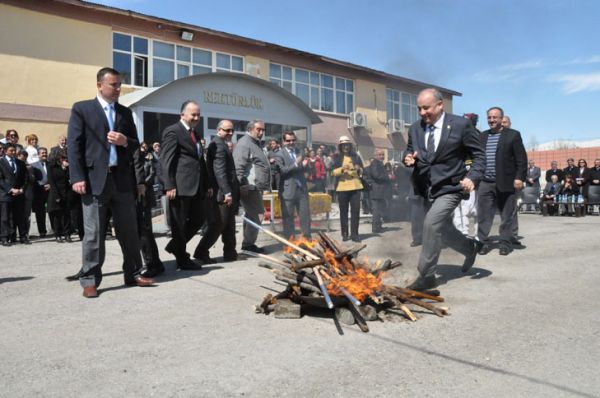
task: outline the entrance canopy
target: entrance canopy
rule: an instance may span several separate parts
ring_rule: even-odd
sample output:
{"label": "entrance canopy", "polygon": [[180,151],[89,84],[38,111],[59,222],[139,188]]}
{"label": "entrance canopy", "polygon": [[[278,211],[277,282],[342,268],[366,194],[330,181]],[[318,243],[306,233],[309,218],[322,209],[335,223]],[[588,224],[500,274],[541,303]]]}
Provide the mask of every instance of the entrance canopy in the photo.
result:
{"label": "entrance canopy", "polygon": [[[291,93],[268,81],[241,73],[217,72],[185,77],[156,88],[146,88],[121,96],[120,103],[131,108],[138,127],[140,138],[150,142],[159,140],[160,133],[164,127],[179,120],[180,108],[182,103],[187,100],[194,100],[199,103],[203,120],[198,130],[208,138],[213,135],[217,120],[228,119],[234,121],[237,133],[242,134],[244,123],[254,119],[263,120],[267,125],[266,137],[280,139],[282,131],[291,130],[300,131],[299,139],[311,143],[311,125],[322,122],[319,116],[300,99]],[[302,130],[306,131],[306,136],[302,138]]]}

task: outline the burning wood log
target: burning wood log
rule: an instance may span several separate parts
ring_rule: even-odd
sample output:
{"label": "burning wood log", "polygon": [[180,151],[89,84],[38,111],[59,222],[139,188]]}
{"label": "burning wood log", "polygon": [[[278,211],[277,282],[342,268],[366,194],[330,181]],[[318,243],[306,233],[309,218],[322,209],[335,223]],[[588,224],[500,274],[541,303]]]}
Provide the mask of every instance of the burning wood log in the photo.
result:
{"label": "burning wood log", "polygon": [[[417,306],[428,310],[441,317],[448,314],[447,309],[436,306],[426,301],[443,302],[443,298],[439,296],[439,291],[429,292],[419,292],[397,286],[385,285],[381,279],[384,273],[402,265],[399,261],[386,260],[381,264],[377,262],[371,265],[368,260],[357,260],[357,254],[367,246],[362,244],[351,247],[345,247],[323,232],[318,232],[318,239],[310,241],[304,240],[286,240],[261,227],[259,229],[286,245],[284,256],[286,260],[280,260],[271,256],[251,254],[268,262],[260,265],[272,270],[276,280],[287,283],[286,293],[281,298],[290,299],[292,303],[336,309],[336,319],[343,323],[354,321],[363,332],[369,331],[366,321],[378,319],[377,311],[385,310],[403,315],[413,322],[418,319],[409,306]],[[272,310],[271,306],[277,302],[276,297],[264,300],[258,307],[261,312],[267,313]]]}

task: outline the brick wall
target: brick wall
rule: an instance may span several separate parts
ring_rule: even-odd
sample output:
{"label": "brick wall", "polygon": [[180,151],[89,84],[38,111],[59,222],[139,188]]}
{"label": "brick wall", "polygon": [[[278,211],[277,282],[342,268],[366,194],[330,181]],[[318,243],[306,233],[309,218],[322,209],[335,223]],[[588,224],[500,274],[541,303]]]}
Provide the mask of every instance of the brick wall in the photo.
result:
{"label": "brick wall", "polygon": [[588,167],[593,167],[595,158],[600,158],[600,147],[587,147],[585,148],[561,149],[557,150],[535,151],[528,151],[527,154],[529,160],[534,160],[536,165],[541,168],[542,171],[546,170],[550,168],[551,161],[556,160],[558,163],[558,167],[562,169],[567,166],[567,159],[572,157],[575,161],[575,165],[577,165],[580,158],[586,160]]}

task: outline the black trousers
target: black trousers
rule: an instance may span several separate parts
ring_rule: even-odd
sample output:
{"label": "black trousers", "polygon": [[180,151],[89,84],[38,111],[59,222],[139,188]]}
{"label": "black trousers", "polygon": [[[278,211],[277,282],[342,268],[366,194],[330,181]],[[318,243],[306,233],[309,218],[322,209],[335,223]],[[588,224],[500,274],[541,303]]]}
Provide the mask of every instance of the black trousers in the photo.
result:
{"label": "black trousers", "polygon": [[387,203],[385,199],[371,199],[372,223],[372,232],[376,232],[382,228],[383,219],[386,212],[387,207]]}
{"label": "black trousers", "polygon": [[46,205],[48,197],[48,191],[44,191],[42,186],[34,191],[34,197],[32,205],[32,209],[35,214],[38,232],[41,236],[47,234],[46,221],[46,217],[47,213],[46,209]]}
{"label": "black trousers", "polygon": [[157,245],[154,237],[152,225],[152,208],[153,201],[146,197],[139,200],[136,201],[137,218],[138,226],[138,232],[140,240],[140,247],[143,261],[146,268],[150,270],[163,267],[160,259]]}
{"label": "black trousers", "polygon": [[218,204],[215,199],[210,199],[206,208],[208,212],[212,217],[207,214],[207,223],[208,227],[197,247],[194,254],[195,257],[205,256],[209,256],[209,249],[213,246],[220,236],[223,244],[223,256],[226,258],[235,258],[237,255],[236,248],[235,217],[238,211],[239,204],[234,203],[230,206],[223,204]]}
{"label": "black trousers", "polygon": [[27,235],[27,229],[25,213],[25,199],[24,195],[21,195],[13,198],[12,202],[0,202],[0,241],[9,240],[16,241],[17,230],[21,239],[25,238]]}
{"label": "black trousers", "polygon": [[166,247],[167,251],[174,253],[177,262],[189,260],[189,254],[186,250],[186,245],[188,241],[192,239],[202,226],[205,220],[204,199],[199,191],[195,196],[178,196],[169,202],[169,209],[171,216],[171,228],[172,238]]}
{"label": "black trousers", "polygon": [[358,236],[359,223],[361,199],[361,190],[354,190],[350,191],[338,191],[337,193],[340,212],[340,217],[341,231],[343,236],[348,236],[348,210],[350,207],[351,217],[351,223],[350,234],[353,236]]}
{"label": "black trousers", "polygon": [[478,199],[478,207],[477,211],[478,219],[478,237],[480,241],[485,244],[489,244],[489,234],[491,230],[496,210],[500,211],[501,221],[499,229],[500,241],[500,245],[508,248],[512,247],[511,242],[515,239],[513,226],[516,203],[517,192],[502,192],[498,191],[494,182],[489,182],[481,181],[477,191]]}
{"label": "black trousers", "polygon": [[70,212],[66,209],[60,209],[62,210],[53,211],[49,214],[51,219],[55,235],[58,236],[63,236],[70,235],[71,226],[70,217]]}

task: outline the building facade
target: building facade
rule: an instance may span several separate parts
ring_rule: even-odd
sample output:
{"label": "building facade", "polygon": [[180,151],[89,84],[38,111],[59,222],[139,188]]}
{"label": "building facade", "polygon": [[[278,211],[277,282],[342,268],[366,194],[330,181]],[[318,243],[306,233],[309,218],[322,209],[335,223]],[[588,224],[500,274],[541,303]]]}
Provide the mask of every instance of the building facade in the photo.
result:
{"label": "building facade", "polygon": [[[418,119],[416,96],[420,90],[431,85],[353,64],[290,48],[161,18],[76,0],[0,0],[0,60],[4,72],[0,78],[0,134],[10,128],[16,129],[22,137],[30,133],[38,134],[42,145],[54,145],[58,136],[65,133],[71,106],[74,102],[95,96],[94,74],[103,66],[111,66],[123,73],[124,83],[120,102],[133,108],[141,139],[156,141],[163,126],[178,118],[179,104],[189,98],[199,100],[203,113],[202,132],[209,140],[220,118],[234,119],[236,130],[242,135],[246,121],[259,117],[267,123],[267,138],[279,138],[283,130],[294,129],[305,143],[335,145],[340,135],[351,135],[363,157],[370,157],[376,147],[387,150],[388,158],[398,157],[406,145],[407,126]],[[437,86],[444,96],[446,109],[452,111],[452,98],[461,93]]]}

